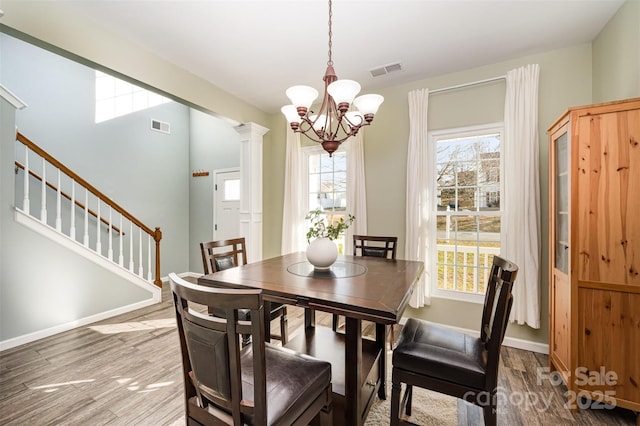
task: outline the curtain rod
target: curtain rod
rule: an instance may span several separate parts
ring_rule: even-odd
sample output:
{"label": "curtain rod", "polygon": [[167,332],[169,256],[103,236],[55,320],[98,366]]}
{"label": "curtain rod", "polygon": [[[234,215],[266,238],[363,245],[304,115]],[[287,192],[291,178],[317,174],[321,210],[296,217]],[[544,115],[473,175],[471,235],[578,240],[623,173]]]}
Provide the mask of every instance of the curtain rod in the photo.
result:
{"label": "curtain rod", "polygon": [[482,84],[503,79],[506,79],[506,75],[501,75],[503,76],[499,76],[476,81],[457,85],[438,89],[433,90],[428,93],[433,94],[446,91],[462,88],[475,85]]}

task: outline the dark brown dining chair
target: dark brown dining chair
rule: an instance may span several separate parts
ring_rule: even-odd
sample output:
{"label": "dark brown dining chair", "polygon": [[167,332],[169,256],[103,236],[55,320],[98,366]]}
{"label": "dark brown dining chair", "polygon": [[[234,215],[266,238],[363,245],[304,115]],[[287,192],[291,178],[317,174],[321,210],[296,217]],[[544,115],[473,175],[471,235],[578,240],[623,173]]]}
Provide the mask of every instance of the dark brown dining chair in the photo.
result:
{"label": "dark brown dining chair", "polygon": [[[262,291],[256,290],[220,289],[194,284],[181,279],[174,273],[169,273],[169,279],[174,305],[182,359],[186,418],[186,425],[306,425],[311,424],[332,425],[332,402],[331,367],[330,363],[266,343],[265,338]],[[204,306],[225,310],[224,318],[207,315]],[[248,346],[240,346],[240,334],[251,334],[253,343]],[[251,322],[240,320],[238,312],[241,308],[251,311]]]}
{"label": "dark brown dining chair", "polygon": [[392,380],[391,425],[410,424],[400,419],[403,408],[400,401],[401,383],[407,384],[402,402],[407,416],[411,416],[412,387],[416,386],[459,398],[482,407],[485,425],[496,425],[497,387],[499,359],[502,342],[504,337],[513,300],[512,287],[519,268],[510,261],[494,256],[485,294],[485,298],[479,337],[471,336],[451,328],[412,318],[405,323],[392,357]]}
{"label": "dark brown dining chair", "polygon": [[[353,256],[365,256],[385,258],[395,260],[396,258],[396,253],[397,237],[375,236],[357,235],[353,235]],[[335,313],[333,316],[332,327],[333,331],[337,331],[340,326],[339,321],[339,316]],[[392,347],[395,340],[395,335],[393,326],[389,327],[391,336],[390,341],[390,346]]]}
{"label": "dark brown dining chair", "polygon": [[[245,237],[232,239],[206,242],[200,243],[204,272],[208,274],[231,268],[240,265],[247,265],[247,259]],[[287,309],[286,305],[280,303],[270,302],[270,311],[268,324],[275,319],[280,318],[280,336],[269,334],[269,337],[280,340],[284,346],[288,340],[288,326]],[[239,314],[243,320],[251,321],[249,310],[241,310]],[[215,307],[210,313],[214,315],[223,317],[224,312],[215,310]],[[250,340],[248,336],[244,336],[243,343],[248,344]]]}

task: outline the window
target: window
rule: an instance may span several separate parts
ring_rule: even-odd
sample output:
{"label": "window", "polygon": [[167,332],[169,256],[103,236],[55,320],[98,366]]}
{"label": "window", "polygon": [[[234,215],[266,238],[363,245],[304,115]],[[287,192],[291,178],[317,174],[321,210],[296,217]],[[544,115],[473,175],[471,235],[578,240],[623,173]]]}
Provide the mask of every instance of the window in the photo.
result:
{"label": "window", "polygon": [[[307,159],[306,163],[308,180],[307,188],[308,198],[307,211],[320,209],[324,211],[329,222],[337,221],[341,218],[347,219],[347,196],[346,192],[347,170],[347,155],[345,151],[337,150],[332,157],[318,146],[304,149]],[[343,236],[335,241],[338,247],[339,254],[343,254],[345,241]]]}
{"label": "window", "polygon": [[106,74],[96,70],[95,74],[96,78],[96,95],[95,118],[96,123],[102,122],[117,117],[165,103],[172,102],[167,98]]}
{"label": "window", "polygon": [[225,197],[224,201],[240,201],[240,179],[226,179],[224,182],[224,197]]}
{"label": "window", "polygon": [[501,174],[502,167],[501,156],[502,124],[434,132],[430,133],[430,142],[435,144],[435,162],[432,166],[437,194],[434,237],[437,249],[434,258],[436,272],[432,286],[434,296],[445,297],[482,303],[493,256],[500,253],[501,239]]}

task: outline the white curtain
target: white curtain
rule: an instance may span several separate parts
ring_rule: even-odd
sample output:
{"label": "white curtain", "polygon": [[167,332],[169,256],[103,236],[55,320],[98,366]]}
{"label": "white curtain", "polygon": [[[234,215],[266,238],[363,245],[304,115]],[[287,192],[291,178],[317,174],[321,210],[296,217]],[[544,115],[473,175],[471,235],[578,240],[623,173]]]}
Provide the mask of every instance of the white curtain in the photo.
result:
{"label": "white curtain", "polygon": [[307,205],[304,196],[305,192],[304,183],[307,179],[303,174],[303,156],[300,145],[300,134],[292,131],[287,124],[286,139],[286,149],[283,216],[281,249],[281,253],[284,254],[306,250],[306,230],[305,217],[306,213],[302,207]]}
{"label": "white curtain", "polygon": [[410,301],[410,306],[418,308],[430,303],[430,288],[432,264],[430,257],[433,247],[428,235],[432,219],[433,185],[430,172],[433,156],[433,148],[429,146],[427,122],[428,103],[429,89],[418,89],[408,93],[409,111],[409,123],[410,127],[408,149],[406,185],[407,189],[406,200],[406,216],[405,259],[423,261],[425,265],[425,270],[421,280],[416,287]]}
{"label": "white curtain", "polygon": [[351,254],[353,249],[353,235],[367,235],[367,213],[366,190],[364,160],[364,143],[362,129],[355,136],[348,139],[345,143],[347,154],[347,205],[348,213],[352,214],[356,218],[353,224],[345,233],[345,254]]}
{"label": "white curtain", "polygon": [[540,228],[538,120],[538,95],[539,65],[535,64],[508,71],[506,79],[504,153],[505,170],[504,179],[505,203],[503,207],[504,244],[502,252],[505,257],[518,265],[519,269],[516,281],[513,289],[514,299],[510,320],[522,324],[527,324],[533,328],[540,328]]}

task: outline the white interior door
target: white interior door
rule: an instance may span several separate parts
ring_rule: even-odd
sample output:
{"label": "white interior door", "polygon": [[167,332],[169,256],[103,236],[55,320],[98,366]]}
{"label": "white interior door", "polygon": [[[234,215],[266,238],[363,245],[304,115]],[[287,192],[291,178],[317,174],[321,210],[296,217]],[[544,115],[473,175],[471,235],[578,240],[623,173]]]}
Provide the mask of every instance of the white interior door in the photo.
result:
{"label": "white interior door", "polygon": [[240,169],[225,169],[214,172],[214,240],[222,240],[241,237],[240,233],[240,222],[239,217],[241,188],[240,183]]}

